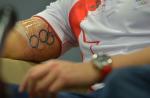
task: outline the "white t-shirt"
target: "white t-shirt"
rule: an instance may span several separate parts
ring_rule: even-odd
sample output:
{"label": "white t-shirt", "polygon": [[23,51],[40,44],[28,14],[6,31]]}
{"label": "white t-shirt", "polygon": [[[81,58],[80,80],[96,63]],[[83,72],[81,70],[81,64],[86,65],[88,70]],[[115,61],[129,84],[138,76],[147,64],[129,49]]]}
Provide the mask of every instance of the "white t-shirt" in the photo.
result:
{"label": "white t-shirt", "polygon": [[146,47],[150,46],[150,0],[57,0],[56,2],[52,3],[43,11],[36,15],[45,19],[53,28],[57,33],[59,37],[62,42],[62,54],[70,48],[77,45],[80,47],[83,58],[83,62],[84,61],[90,60],[93,53],[100,53],[102,52],[111,55],[121,54],[125,54],[131,52],[137,51],[145,47]]}

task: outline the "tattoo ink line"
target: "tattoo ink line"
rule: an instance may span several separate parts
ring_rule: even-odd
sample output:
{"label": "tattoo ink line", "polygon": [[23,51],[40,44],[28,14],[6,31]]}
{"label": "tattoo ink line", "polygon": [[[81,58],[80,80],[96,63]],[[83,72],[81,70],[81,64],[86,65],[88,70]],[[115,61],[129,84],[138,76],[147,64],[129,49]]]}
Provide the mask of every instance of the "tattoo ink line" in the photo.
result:
{"label": "tattoo ink line", "polygon": [[38,48],[40,43],[40,42],[49,46],[49,47],[53,44],[55,40],[54,35],[53,33],[48,31],[44,29],[41,29],[39,33],[38,31],[38,36],[36,35],[35,34],[30,36],[29,39],[29,43],[32,48]]}

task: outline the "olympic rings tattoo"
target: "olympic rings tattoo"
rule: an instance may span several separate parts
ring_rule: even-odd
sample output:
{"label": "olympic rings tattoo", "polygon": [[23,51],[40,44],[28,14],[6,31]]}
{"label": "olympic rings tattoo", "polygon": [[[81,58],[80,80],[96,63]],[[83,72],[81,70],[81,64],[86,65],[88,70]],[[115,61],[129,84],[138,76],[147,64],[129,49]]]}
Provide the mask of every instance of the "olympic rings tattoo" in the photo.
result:
{"label": "olympic rings tattoo", "polygon": [[[50,32],[46,30],[42,29],[42,31],[41,29],[39,33],[37,37],[37,35],[34,35],[30,36],[29,41],[31,47],[34,48],[38,48],[38,47],[41,41],[41,43],[43,43],[48,44],[46,45],[51,46],[54,42],[55,38],[54,40],[54,34],[53,34]],[[42,35],[43,35],[43,36],[42,37]],[[35,43],[34,44],[34,42],[35,42]]]}

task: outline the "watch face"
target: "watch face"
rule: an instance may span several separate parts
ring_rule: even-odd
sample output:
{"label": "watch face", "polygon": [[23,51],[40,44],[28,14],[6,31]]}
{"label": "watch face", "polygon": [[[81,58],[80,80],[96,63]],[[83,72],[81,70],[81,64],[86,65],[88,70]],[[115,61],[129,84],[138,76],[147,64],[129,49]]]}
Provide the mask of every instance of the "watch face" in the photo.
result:
{"label": "watch face", "polygon": [[104,54],[102,55],[94,54],[93,57],[93,61],[96,66],[100,69],[101,69],[105,66],[111,65],[112,64],[112,60],[110,56]]}
{"label": "watch face", "polygon": [[105,55],[104,55],[100,58],[103,58],[101,60],[103,65],[110,65],[112,62],[112,60],[109,56]]}

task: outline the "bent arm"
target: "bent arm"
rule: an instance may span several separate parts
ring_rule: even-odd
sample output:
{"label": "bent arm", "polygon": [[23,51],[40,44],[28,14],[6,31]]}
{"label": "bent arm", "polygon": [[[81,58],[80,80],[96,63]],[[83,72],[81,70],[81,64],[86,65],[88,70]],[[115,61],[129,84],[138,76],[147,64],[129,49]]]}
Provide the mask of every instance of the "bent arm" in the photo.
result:
{"label": "bent arm", "polygon": [[61,43],[59,39],[56,34],[56,33],[50,25],[40,18],[38,17],[32,17],[32,18],[22,21],[18,22],[16,26],[12,29],[6,39],[3,53],[3,57],[15,59],[25,60],[32,61],[43,61],[48,59],[55,58],[59,56],[61,51]]}

